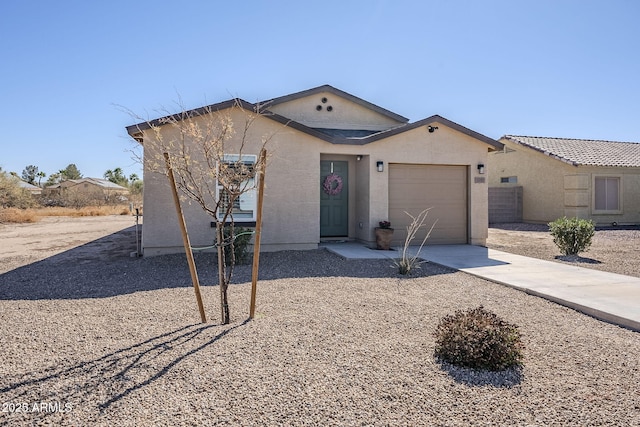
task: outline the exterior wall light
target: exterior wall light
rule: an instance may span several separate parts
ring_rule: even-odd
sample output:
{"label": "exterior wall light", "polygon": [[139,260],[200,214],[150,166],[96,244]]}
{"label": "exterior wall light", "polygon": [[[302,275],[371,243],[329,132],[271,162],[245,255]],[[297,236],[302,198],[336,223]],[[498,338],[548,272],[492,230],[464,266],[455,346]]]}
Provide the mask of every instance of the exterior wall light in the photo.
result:
{"label": "exterior wall light", "polygon": [[384,165],[383,161],[377,161],[376,163],[377,171],[379,172],[383,172],[384,170]]}
{"label": "exterior wall light", "polygon": [[356,158],[357,161],[361,161],[363,156],[361,155],[357,155]]}
{"label": "exterior wall light", "polygon": [[484,174],[485,172],[485,165],[481,163],[477,165],[478,173],[480,174]]}

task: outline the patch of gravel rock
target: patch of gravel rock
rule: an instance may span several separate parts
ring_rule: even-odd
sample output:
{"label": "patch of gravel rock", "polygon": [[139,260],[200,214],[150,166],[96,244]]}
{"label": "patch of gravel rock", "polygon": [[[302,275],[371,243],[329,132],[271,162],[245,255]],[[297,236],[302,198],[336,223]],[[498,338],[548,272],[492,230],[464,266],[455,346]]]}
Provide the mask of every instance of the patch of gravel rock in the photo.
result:
{"label": "patch of gravel rock", "polygon": [[640,226],[628,226],[606,227],[597,228],[590,248],[577,256],[564,257],[553,242],[548,225],[540,224],[509,223],[505,224],[492,224],[489,229],[487,247],[498,250],[545,260],[566,263],[578,266],[637,277],[640,277],[640,257],[637,250],[640,246]]}
{"label": "patch of gravel rock", "polygon": [[[398,277],[388,260],[347,261],[325,251],[267,253],[261,256],[256,319],[247,322],[251,266],[239,266],[230,294],[232,325],[219,325],[219,303],[212,255],[198,254],[197,261],[209,323],[200,324],[186,261],[181,255],[74,262],[70,257],[54,257],[0,274],[0,406],[0,425],[192,426],[339,425],[352,426],[417,425],[640,426],[640,366],[640,334],[602,322],[534,296],[428,263],[414,277]],[[525,346],[524,369],[493,373],[479,372],[440,364],[433,356],[435,341],[432,334],[442,316],[481,305],[520,327]],[[35,403],[52,410],[32,411]],[[28,408],[27,412],[15,412],[15,407]]]}

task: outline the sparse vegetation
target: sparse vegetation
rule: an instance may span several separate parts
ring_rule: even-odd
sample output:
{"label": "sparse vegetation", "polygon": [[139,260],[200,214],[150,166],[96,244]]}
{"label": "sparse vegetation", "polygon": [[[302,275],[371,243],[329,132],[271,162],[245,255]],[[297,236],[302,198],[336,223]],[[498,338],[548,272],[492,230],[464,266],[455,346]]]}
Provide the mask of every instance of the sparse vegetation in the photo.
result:
{"label": "sparse vegetation", "polygon": [[34,209],[0,208],[0,223],[33,223],[38,221],[39,217]]}
{"label": "sparse vegetation", "polygon": [[71,217],[99,216],[118,215],[131,215],[128,205],[119,205],[115,206],[89,206],[78,209],[66,207],[56,207],[34,208],[23,209],[15,208],[0,208],[0,223],[33,223],[38,221],[44,217],[54,217],[58,216]]}
{"label": "sparse vegetation", "polygon": [[[237,100],[232,107],[222,110],[206,107],[196,110],[181,109],[179,113],[166,112],[166,116],[153,121],[143,121],[140,133],[144,134],[145,154],[145,164],[149,173],[168,176],[171,185],[175,185],[181,199],[199,205],[206,214],[210,215],[216,226],[216,242],[226,250],[217,250],[218,262],[218,281],[220,288],[222,324],[229,324],[231,320],[228,296],[228,288],[232,278],[236,261],[235,216],[255,214],[255,207],[242,211],[241,196],[257,192],[258,184],[266,166],[266,146],[273,135],[254,136],[251,126],[263,116],[259,105],[248,110],[241,100]],[[234,124],[234,115],[241,115],[242,119]],[[201,318],[206,322],[200,302]],[[135,118],[145,120],[140,117],[132,114]]]}
{"label": "sparse vegetation", "polygon": [[519,331],[517,326],[506,322],[493,313],[486,310],[481,306],[477,308],[461,311],[443,318],[438,325],[434,334],[436,341],[435,356],[440,360],[459,366],[481,370],[498,371],[522,364],[523,350]]}
{"label": "sparse vegetation", "polygon": [[548,224],[555,243],[562,253],[567,256],[571,255],[575,255],[586,250],[590,247],[592,239],[595,233],[595,223],[591,220],[562,217]]}
{"label": "sparse vegetation", "polygon": [[394,264],[398,269],[399,274],[407,275],[413,270],[420,267],[421,264],[425,262],[418,259],[421,251],[437,222],[437,218],[434,222],[423,239],[415,254],[411,255],[409,253],[410,246],[419,231],[426,226],[425,222],[429,212],[433,208],[427,208],[415,216],[405,212],[408,216],[412,218],[412,222],[407,227],[407,235],[402,249],[401,258],[397,260],[394,260]]}
{"label": "sparse vegetation", "polygon": [[32,207],[36,205],[35,200],[29,192],[20,187],[19,180],[16,176],[13,175],[0,170],[0,209],[5,208],[18,208],[22,209]]}
{"label": "sparse vegetation", "polygon": [[233,252],[230,244],[224,246],[225,254],[225,262],[229,265],[232,263],[239,265],[246,263],[249,257],[248,246],[253,234],[252,230],[247,228],[234,226],[234,230],[232,232],[231,227],[225,227],[224,230],[225,239],[230,239],[232,235],[234,239]]}

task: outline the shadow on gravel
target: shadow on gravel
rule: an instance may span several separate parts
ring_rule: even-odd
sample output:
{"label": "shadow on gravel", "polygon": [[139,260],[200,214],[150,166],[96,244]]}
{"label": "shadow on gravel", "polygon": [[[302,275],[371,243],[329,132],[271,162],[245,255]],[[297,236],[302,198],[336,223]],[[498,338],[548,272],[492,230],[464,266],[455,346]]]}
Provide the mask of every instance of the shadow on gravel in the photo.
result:
{"label": "shadow on gravel", "polygon": [[570,255],[566,256],[560,255],[562,256],[556,256],[555,259],[571,263],[575,263],[596,264],[601,264],[602,262],[598,260],[590,258],[582,257],[578,255]]}
{"label": "shadow on gravel", "polygon": [[490,223],[489,228],[505,230],[512,231],[520,231],[543,232],[549,233],[549,226],[545,224],[516,223]]}
{"label": "shadow on gravel", "polygon": [[[248,319],[241,323],[233,325],[188,325],[118,350],[113,351],[97,359],[80,362],[70,366],[55,368],[47,368],[28,374],[26,378],[15,379],[5,378],[1,381],[0,394],[9,401],[17,402],[36,401],[77,402],[95,402],[97,410],[103,411],[127,396],[138,391],[160,379],[179,365],[181,361],[206,349],[231,332],[247,324]],[[103,401],[96,401],[96,396],[104,397]]]}
{"label": "shadow on gravel", "polygon": [[523,369],[519,367],[507,369],[503,371],[481,371],[457,366],[443,362],[438,362],[442,370],[448,373],[451,378],[458,383],[473,387],[492,386],[498,388],[511,388],[520,384],[524,378]]}
{"label": "shadow on gravel", "polygon": [[[489,224],[489,229],[496,229],[512,231],[521,231],[542,232],[549,233],[549,226],[545,224],[517,223],[493,223]],[[630,225],[597,225],[595,228],[596,231],[640,231],[640,224]]]}
{"label": "shadow on gravel", "polygon": [[[185,254],[166,255],[146,258],[130,258],[130,253],[135,251],[135,226],[121,231],[51,257],[16,269],[0,275],[0,300],[35,300],[101,298],[152,290],[192,286]],[[263,253],[260,257],[259,280],[271,280],[284,278],[321,277],[402,278],[411,278],[451,273],[455,270],[429,263],[424,264],[410,276],[400,276],[390,260],[346,260],[323,249],[305,251],[287,251]],[[194,253],[201,286],[217,285],[217,262],[213,253]],[[248,264],[236,266],[232,284],[251,282],[252,265],[250,259]]]}

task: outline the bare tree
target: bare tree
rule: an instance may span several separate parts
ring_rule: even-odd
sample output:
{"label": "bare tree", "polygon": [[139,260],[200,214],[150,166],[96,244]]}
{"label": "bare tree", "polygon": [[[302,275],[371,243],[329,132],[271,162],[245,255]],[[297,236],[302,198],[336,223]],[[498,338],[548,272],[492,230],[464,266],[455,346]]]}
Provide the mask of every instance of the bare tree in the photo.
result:
{"label": "bare tree", "polygon": [[[143,123],[139,130],[144,133],[145,163],[148,170],[166,174],[164,154],[168,153],[176,184],[183,199],[198,204],[216,223],[216,241],[218,261],[218,274],[221,297],[222,324],[229,324],[230,318],[227,290],[232,279],[235,263],[235,217],[242,214],[240,197],[257,189],[257,178],[266,167],[266,161],[259,155],[273,136],[257,135],[251,131],[253,125],[263,114],[258,107],[254,109],[237,100],[227,108],[219,110],[208,107],[188,111],[181,107],[181,112]],[[223,250],[223,246],[230,246],[228,251]]]}

